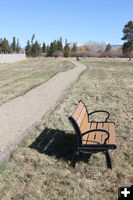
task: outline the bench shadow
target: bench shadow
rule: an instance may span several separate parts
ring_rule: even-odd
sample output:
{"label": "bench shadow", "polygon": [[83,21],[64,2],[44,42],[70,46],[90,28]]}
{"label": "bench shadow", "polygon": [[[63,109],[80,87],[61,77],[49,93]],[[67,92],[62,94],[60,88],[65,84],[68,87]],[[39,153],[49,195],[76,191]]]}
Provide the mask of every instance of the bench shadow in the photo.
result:
{"label": "bench shadow", "polygon": [[[42,132],[36,139],[29,147],[33,149],[36,149],[39,153],[43,153],[49,156],[54,156],[58,159],[61,159],[65,161],[66,162],[71,161],[72,157],[73,154],[76,148],[76,135],[74,134],[66,133],[66,132],[62,130],[56,129],[45,128]],[[89,156],[81,155],[79,159],[85,162],[89,162],[88,161]]]}

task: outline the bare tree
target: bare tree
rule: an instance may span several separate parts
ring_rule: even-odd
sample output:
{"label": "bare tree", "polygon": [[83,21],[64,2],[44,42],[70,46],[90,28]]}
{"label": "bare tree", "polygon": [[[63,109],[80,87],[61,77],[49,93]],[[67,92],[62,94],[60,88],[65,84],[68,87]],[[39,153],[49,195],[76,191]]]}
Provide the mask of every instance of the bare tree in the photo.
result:
{"label": "bare tree", "polygon": [[103,52],[105,50],[107,43],[105,42],[100,43],[92,41],[90,41],[84,45],[87,51],[94,52],[102,51]]}

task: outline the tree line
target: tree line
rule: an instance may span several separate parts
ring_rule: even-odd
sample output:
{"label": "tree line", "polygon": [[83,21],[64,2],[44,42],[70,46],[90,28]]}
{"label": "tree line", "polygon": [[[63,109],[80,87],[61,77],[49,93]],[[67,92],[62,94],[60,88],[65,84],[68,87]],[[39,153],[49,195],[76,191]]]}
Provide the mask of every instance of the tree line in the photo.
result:
{"label": "tree line", "polygon": [[6,54],[11,53],[20,53],[21,48],[19,42],[19,41],[18,37],[16,42],[16,37],[13,37],[13,40],[11,44],[9,44],[9,42],[5,37],[4,39],[0,38],[0,53]]}
{"label": "tree line", "polygon": [[67,42],[67,39],[66,39],[64,47],[63,46],[62,38],[61,37],[57,40],[54,40],[54,41],[49,44],[51,45],[46,45],[43,41],[42,48],[40,43],[39,45],[38,40],[34,41],[35,37],[35,34],[33,34],[30,42],[30,40],[27,41],[27,46],[26,44],[25,50],[27,57],[35,57],[43,55],[52,57],[60,57],[64,56],[65,57],[69,57],[72,51],[73,52],[77,51],[77,45],[78,44],[74,43],[72,48],[70,48],[70,43]]}
{"label": "tree line", "polygon": [[33,42],[33,41],[35,38],[35,34],[33,34],[31,41],[31,42],[28,40],[25,50],[27,56],[32,56],[34,57],[43,55],[48,56],[52,56],[57,57],[62,56],[67,57],[71,56],[82,57],[87,57],[91,56],[100,57],[122,57],[124,56],[129,57],[130,60],[133,55],[133,21],[129,21],[124,27],[122,31],[123,31],[124,36],[123,36],[122,40],[126,40],[121,47],[118,48],[117,51],[112,49],[111,45],[108,43],[99,44],[95,42],[90,42],[87,44],[81,46],[77,46],[77,43],[73,43],[72,46],[66,39],[65,44],[63,48],[62,38],[61,38],[50,43],[50,45],[46,45],[44,42],[41,48],[41,46],[38,42],[38,41]]}
{"label": "tree line", "polygon": [[[99,57],[122,57],[124,56],[129,57],[130,60],[133,55],[133,21],[129,21],[124,27],[122,31],[124,36],[120,39],[127,41],[125,42],[124,42],[122,46],[117,49],[117,51],[113,49],[109,43],[102,43],[100,44],[95,42],[91,42],[91,41],[86,44],[78,47],[76,42],[72,43],[69,43],[66,38],[65,43],[65,45],[63,45],[62,38],[57,39],[50,43],[50,45],[46,45],[44,41],[42,45],[37,41],[39,40],[35,40],[35,34],[32,35],[31,40],[28,40],[25,48],[25,52],[27,57],[47,56],[54,57],[67,57],[71,56],[82,57],[92,57],[90,56]],[[10,45],[7,39],[5,37],[4,39],[0,38],[0,53],[6,54],[11,53],[20,53],[22,49],[19,43],[19,39],[16,39],[16,37],[13,37],[12,43]]]}

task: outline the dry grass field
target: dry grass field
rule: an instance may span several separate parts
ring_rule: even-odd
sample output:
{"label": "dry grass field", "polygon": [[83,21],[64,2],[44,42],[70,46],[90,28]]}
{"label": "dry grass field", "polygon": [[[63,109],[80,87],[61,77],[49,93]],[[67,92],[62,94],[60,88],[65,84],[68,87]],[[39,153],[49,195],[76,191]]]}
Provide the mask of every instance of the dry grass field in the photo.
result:
{"label": "dry grass field", "polygon": [[33,88],[47,81],[53,76],[59,72],[67,70],[72,68],[73,64],[68,61],[64,61],[63,59],[41,58],[31,58],[33,59],[28,59],[24,61],[14,63],[6,64],[1,64],[0,67],[0,105],[5,102],[17,96],[23,95],[24,94]]}
{"label": "dry grass field", "polygon": [[[82,61],[87,66],[87,70],[83,72],[78,80],[71,88],[61,104],[51,113],[43,119],[42,123],[31,132],[27,138],[16,150],[12,155],[10,160],[0,166],[0,199],[3,200],[65,200],[108,200],[117,200],[118,185],[131,185],[133,182],[133,103],[133,62],[129,62],[125,60],[109,59],[87,59]],[[90,112],[99,109],[107,110],[110,112],[111,116],[110,120],[113,120],[116,124],[115,128],[116,134],[116,141],[118,148],[110,153],[112,160],[113,170],[107,169],[104,155],[100,153],[92,155],[90,158],[82,156],[80,160],[77,162],[75,170],[69,166],[72,155],[75,138],[73,130],[67,119],[69,115],[71,115],[80,99],[84,101]],[[100,119],[99,115],[95,116]]]}

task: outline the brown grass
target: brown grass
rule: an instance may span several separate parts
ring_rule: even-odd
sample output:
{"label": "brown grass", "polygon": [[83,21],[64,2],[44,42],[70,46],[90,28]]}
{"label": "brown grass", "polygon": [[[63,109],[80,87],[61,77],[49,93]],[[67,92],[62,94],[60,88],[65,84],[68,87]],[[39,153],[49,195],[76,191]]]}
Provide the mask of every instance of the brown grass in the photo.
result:
{"label": "brown grass", "polygon": [[17,96],[25,94],[27,92],[33,88],[47,81],[53,76],[59,72],[67,70],[72,68],[74,65],[68,61],[63,59],[42,58],[34,58],[30,59],[27,59],[24,61],[14,63],[6,64],[1,64],[0,67],[0,104],[1,104]]}
{"label": "brown grass", "polygon": [[[56,200],[54,199],[62,200],[71,199],[75,200],[79,199],[96,200],[102,199],[103,200],[117,200],[118,185],[131,185],[133,182],[133,136],[133,108],[132,104],[133,94],[133,84],[132,80],[133,76],[133,63],[119,60],[91,60],[87,59],[83,63],[87,65],[87,70],[82,74],[78,80],[72,87],[62,103],[48,116],[44,118],[41,125],[37,127],[17,149],[12,155],[10,160],[1,166],[0,171],[0,192],[1,200],[16,199],[33,200],[31,199],[42,200]],[[111,120],[115,121],[116,138],[116,142],[118,146],[117,150],[110,152],[112,158],[113,170],[106,169],[105,156],[101,153],[93,155],[89,158],[82,156],[80,161],[76,165],[75,169],[71,168],[69,165],[72,155],[74,141],[75,139],[72,128],[67,119],[72,113],[81,98],[86,104],[90,112],[94,110],[101,109],[108,110],[111,115]],[[100,116],[96,116],[99,120]]]}

